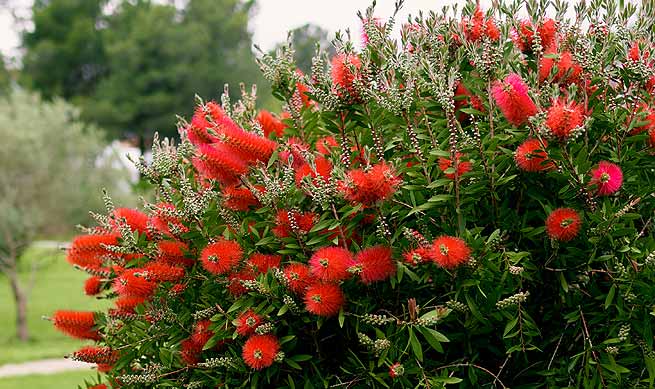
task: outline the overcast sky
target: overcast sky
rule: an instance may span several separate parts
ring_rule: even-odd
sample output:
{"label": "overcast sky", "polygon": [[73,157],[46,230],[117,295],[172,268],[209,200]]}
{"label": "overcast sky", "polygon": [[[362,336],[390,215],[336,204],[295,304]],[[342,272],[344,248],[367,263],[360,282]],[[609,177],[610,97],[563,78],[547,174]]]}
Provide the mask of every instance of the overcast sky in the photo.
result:
{"label": "overcast sky", "polygon": [[[250,21],[250,28],[254,33],[254,42],[265,50],[274,47],[276,43],[284,41],[289,30],[307,23],[317,24],[330,31],[330,39],[337,30],[351,29],[353,40],[359,41],[360,29],[360,23],[357,14],[358,9],[363,11],[371,4],[371,0],[259,0],[255,17]],[[16,56],[19,43],[19,34],[17,26],[12,23],[11,14],[3,8],[0,12],[0,52],[7,56]],[[415,15],[420,11],[439,10],[444,4],[463,3],[463,0],[406,0],[403,9],[397,18],[398,22],[404,22],[409,14]],[[393,15],[395,0],[377,0],[376,15],[384,18]],[[32,0],[9,0],[13,5],[22,8],[24,13],[30,6]]]}

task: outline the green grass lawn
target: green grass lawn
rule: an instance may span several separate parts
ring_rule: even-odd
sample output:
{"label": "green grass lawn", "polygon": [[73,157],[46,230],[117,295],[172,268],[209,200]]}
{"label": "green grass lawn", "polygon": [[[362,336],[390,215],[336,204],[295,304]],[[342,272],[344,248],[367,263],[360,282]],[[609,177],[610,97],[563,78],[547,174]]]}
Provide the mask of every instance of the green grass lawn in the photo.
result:
{"label": "green grass lawn", "polygon": [[81,347],[84,343],[66,336],[56,331],[50,322],[42,319],[42,316],[50,316],[56,309],[97,310],[105,308],[109,302],[84,295],[83,290],[83,282],[87,278],[86,274],[73,268],[66,262],[64,253],[57,250],[31,247],[23,256],[21,266],[22,280],[27,281],[30,273],[29,269],[32,262],[37,261],[39,267],[35,277],[35,282],[28,303],[28,321],[32,341],[25,343],[15,340],[15,307],[7,279],[0,274],[0,351],[0,364],[14,363],[46,358],[59,358]]}
{"label": "green grass lawn", "polygon": [[23,388],[27,389],[34,388],[48,388],[65,389],[78,388],[78,385],[82,385],[84,381],[95,382],[96,373],[87,370],[74,371],[45,375],[31,375],[6,378],[0,378],[0,389],[12,389]]}

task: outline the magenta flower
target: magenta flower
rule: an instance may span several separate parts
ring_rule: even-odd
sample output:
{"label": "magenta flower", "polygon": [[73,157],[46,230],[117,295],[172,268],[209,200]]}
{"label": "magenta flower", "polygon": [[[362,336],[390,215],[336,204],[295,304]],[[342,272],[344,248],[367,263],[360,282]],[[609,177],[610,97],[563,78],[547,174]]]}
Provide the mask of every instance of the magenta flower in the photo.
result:
{"label": "magenta flower", "polygon": [[605,196],[613,194],[619,190],[623,181],[623,175],[619,166],[615,164],[605,161],[601,161],[596,168],[591,171],[592,179],[590,183],[597,186],[597,194],[600,196]]}

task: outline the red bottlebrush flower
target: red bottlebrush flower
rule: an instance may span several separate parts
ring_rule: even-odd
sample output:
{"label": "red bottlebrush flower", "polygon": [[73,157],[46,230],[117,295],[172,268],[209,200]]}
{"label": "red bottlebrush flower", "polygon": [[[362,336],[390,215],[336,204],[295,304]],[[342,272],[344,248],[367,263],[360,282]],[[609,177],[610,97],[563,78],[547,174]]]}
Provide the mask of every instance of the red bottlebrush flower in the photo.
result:
{"label": "red bottlebrush flower", "polygon": [[388,279],[396,273],[396,265],[392,258],[392,248],[381,246],[374,246],[363,250],[358,253],[355,258],[357,263],[361,268],[360,276],[362,281],[367,284]]}
{"label": "red bottlebrush flower", "polygon": [[100,340],[100,335],[98,331],[93,328],[96,324],[94,312],[80,311],[63,311],[62,310],[54,312],[52,319],[54,326],[60,331],[74,338],[81,339]]}
{"label": "red bottlebrush flower", "polygon": [[86,295],[91,296],[99,294],[101,291],[102,284],[102,280],[100,277],[96,276],[92,276],[85,281],[84,286],[84,290]]}
{"label": "red bottlebrush flower", "polygon": [[93,386],[92,386],[86,389],[108,389],[108,387],[104,384],[98,384]]}
{"label": "red bottlebrush flower", "polygon": [[[524,20],[520,22],[520,25],[518,31],[513,31],[513,40],[522,52],[532,52],[532,48],[535,34],[534,27],[530,21]],[[546,18],[541,25],[537,28],[537,32],[540,36],[541,46],[547,51],[555,45],[555,41],[557,30],[556,22],[552,19]]]}
{"label": "red bottlebrush flower", "polygon": [[529,139],[522,143],[517,149],[515,153],[515,160],[519,168],[525,171],[532,172],[537,172],[549,170],[554,166],[553,162],[548,159],[548,155],[545,150],[547,146],[546,140],[543,140],[543,146],[539,139],[533,138],[534,139]]}
{"label": "red bottlebrush flower", "polygon": [[519,126],[525,123],[529,117],[534,115],[538,112],[536,106],[528,94],[528,87],[520,77],[519,75],[513,73],[509,75],[502,81],[496,81],[491,91],[492,95],[504,116],[512,125]]}
{"label": "red bottlebrush flower", "polygon": [[194,330],[191,338],[195,343],[200,344],[202,349],[206,343],[215,333],[209,329],[211,322],[210,320],[201,320],[194,326]]}
{"label": "red bottlebrush flower", "polygon": [[186,258],[184,253],[189,251],[188,245],[181,241],[169,240],[162,240],[157,243],[158,252],[157,259],[160,261],[173,265],[191,266],[196,262],[192,259]]}
{"label": "red bottlebrush flower", "polygon": [[117,309],[121,312],[131,314],[135,314],[135,308],[139,305],[145,303],[147,297],[139,296],[120,296],[115,302]]}
{"label": "red bottlebrush flower", "polygon": [[[457,176],[460,177],[467,172],[471,171],[472,167],[472,163],[469,161],[461,161],[462,154],[457,152],[456,156],[458,164],[457,171]],[[455,179],[455,173],[446,173],[446,170],[453,167],[453,163],[451,159],[441,157],[439,160],[439,167],[440,169],[448,179]]]}
{"label": "red bottlebrush flower", "polygon": [[[312,101],[308,94],[310,91],[308,87],[302,82],[296,82],[296,89],[294,92],[294,99],[299,99],[302,103],[304,107],[308,108],[312,106],[317,104]],[[298,72],[303,73],[298,70]]]}
{"label": "red bottlebrush flower", "polygon": [[221,143],[207,145],[203,144],[198,146],[198,156],[193,158],[193,165],[202,175],[208,178],[215,179],[224,184],[231,184],[238,181],[238,176],[246,173],[248,169],[246,162],[238,156],[233,148]]}
{"label": "red bottlebrush flower", "polygon": [[311,269],[311,274],[323,281],[335,282],[350,278],[351,274],[348,269],[355,264],[353,255],[346,249],[339,247],[326,247],[320,249],[313,254],[308,263]]}
{"label": "red bottlebrush flower", "polygon": [[558,208],[549,214],[546,220],[546,231],[551,239],[562,241],[569,241],[576,237],[580,230],[582,222],[578,212],[570,208]]}
{"label": "red bottlebrush flower", "polygon": [[474,12],[473,16],[469,18],[468,17],[462,18],[461,27],[467,40],[471,42],[475,42],[480,40],[484,37],[488,37],[492,41],[497,41],[500,36],[499,30],[495,24],[493,18],[486,18],[482,10],[478,6]]}
{"label": "red bottlebrush flower", "polygon": [[210,244],[201,252],[201,261],[204,268],[209,272],[216,275],[226,274],[235,268],[239,263],[243,255],[243,251],[240,245],[236,242],[224,239],[221,239],[216,242]]}
{"label": "red bottlebrush flower", "polygon": [[269,138],[270,134],[275,134],[275,136],[279,138],[283,136],[284,130],[288,127],[281,120],[272,115],[269,111],[262,109],[257,115],[256,119],[262,128],[265,137]]}
{"label": "red bottlebrush flower", "polygon": [[591,171],[591,184],[596,186],[596,193],[600,196],[605,196],[613,194],[619,190],[623,182],[623,174],[619,166],[610,162],[605,161],[601,161],[596,168]]}
{"label": "red bottlebrush flower", "polygon": [[144,270],[147,274],[149,279],[153,280],[157,282],[175,282],[179,280],[184,277],[185,273],[185,269],[180,267],[174,266],[161,262],[153,262],[145,266]]}
{"label": "red bottlebrush flower", "polygon": [[398,362],[392,364],[389,369],[389,377],[393,379],[403,375],[404,373],[404,369],[403,365]]}
{"label": "red bottlebrush flower", "polygon": [[144,273],[143,269],[130,269],[123,272],[119,277],[114,280],[114,290],[121,296],[132,296],[149,298],[154,292],[157,286],[156,283],[148,279]]}
{"label": "red bottlebrush flower", "polygon": [[119,219],[125,219],[126,224],[130,227],[131,231],[137,231],[141,234],[145,234],[147,232],[148,216],[144,213],[140,211],[135,209],[125,208],[116,208],[113,213],[112,225],[117,228]]}
{"label": "red bottlebrush flower", "polygon": [[333,167],[331,162],[325,158],[320,157],[315,159],[313,166],[307,163],[304,164],[297,169],[295,174],[296,180],[296,184],[300,187],[302,182],[305,177],[310,177],[313,179],[311,180],[316,186],[321,179],[324,183],[328,182],[331,176]]}
{"label": "red bottlebrush flower", "polygon": [[275,227],[271,228],[274,235],[280,238],[289,237],[292,233],[297,234],[305,234],[310,231],[318,219],[318,215],[312,212],[306,212],[302,213],[295,211],[279,210],[276,215],[275,222]]}
{"label": "red bottlebrush flower", "polygon": [[[641,122],[645,123],[642,125],[633,127],[630,131],[630,135],[636,135],[646,131],[650,131],[655,129],[655,110],[644,103],[640,103],[631,119],[636,123]],[[632,123],[628,122],[627,124],[628,126]]]}
{"label": "red bottlebrush flower", "polygon": [[442,267],[450,269],[454,268],[464,263],[469,259],[472,250],[463,239],[450,236],[441,236],[434,241],[432,249],[432,256],[434,261]]}
{"label": "red bottlebrush flower", "polygon": [[207,117],[210,113],[207,106],[198,106],[195,111],[190,124],[186,129],[186,131],[189,141],[196,146],[203,144],[209,144],[218,142],[220,140],[216,137],[215,130],[215,125],[208,120]]}
{"label": "red bottlebrush flower", "polygon": [[543,82],[550,77],[553,67],[557,66],[557,72],[553,77],[553,81],[561,84],[568,85],[578,81],[582,72],[581,66],[574,62],[571,53],[567,51],[557,54],[558,58],[552,58],[553,55],[557,55],[555,51],[546,52],[546,55],[542,57],[539,66],[539,81]]}
{"label": "red bottlebrush flower", "polygon": [[252,335],[245,343],[242,350],[242,356],[246,364],[253,369],[258,370],[268,367],[272,365],[280,348],[279,342],[275,336],[269,334],[265,335]]}
{"label": "red bottlebrush flower", "polygon": [[347,200],[355,204],[360,203],[366,205],[373,205],[378,202],[391,198],[402,181],[396,174],[394,170],[383,162],[372,166],[370,170],[366,172],[359,169],[349,171],[347,176],[345,182],[341,183],[340,188]]}
{"label": "red bottlebrush flower", "polygon": [[241,282],[242,281],[250,281],[255,280],[255,275],[252,271],[248,270],[243,270],[239,272],[234,273],[229,276],[229,280],[228,289],[233,296],[238,297],[248,292],[248,289],[245,288]]}
{"label": "red bottlebrush flower", "polygon": [[260,204],[259,200],[256,198],[251,190],[245,187],[229,186],[223,190],[224,199],[223,204],[226,208],[237,211],[245,211]]}
{"label": "red bottlebrush flower", "polygon": [[277,145],[274,141],[250,132],[245,131],[225,115],[220,121],[216,121],[218,125],[217,130],[222,141],[227,145],[231,146],[237,152],[240,157],[248,162],[253,162],[258,161],[267,162]]}
{"label": "red bottlebrush flower", "polygon": [[328,136],[320,138],[316,141],[316,150],[325,157],[331,154],[331,151],[339,147],[339,146],[336,140],[333,136]]}
{"label": "red bottlebrush flower", "polygon": [[355,80],[360,78],[359,72],[361,68],[361,62],[359,56],[352,54],[339,54],[334,56],[331,62],[331,75],[333,83],[339,88],[348,92],[349,95],[353,97],[357,97],[357,92],[353,84]]}
{"label": "red bottlebrush flower", "polygon": [[258,315],[251,309],[249,309],[238,316],[235,321],[236,329],[237,333],[241,336],[248,336],[254,334],[256,329],[263,321],[262,317]]}
{"label": "red bottlebrush flower", "polygon": [[[458,82],[456,87],[455,94],[455,110],[457,111],[462,108],[466,108],[470,107],[482,112],[485,112],[485,108],[482,101],[479,97],[475,96],[466,88],[462,82]],[[469,116],[461,111],[458,117],[459,121],[464,121]]]}
{"label": "red bottlebrush flower", "polygon": [[278,255],[271,254],[267,254],[253,253],[247,260],[249,266],[260,274],[266,273],[270,269],[279,267],[282,258]]}
{"label": "red bottlebrush flower", "polygon": [[[148,225],[149,230],[153,230],[160,234],[167,236],[173,236],[178,232],[183,233],[188,231],[188,228],[181,223],[180,219],[176,216],[177,210],[173,204],[165,203],[158,203],[153,215],[149,218]],[[173,225],[173,231],[171,228]]]}
{"label": "red bottlebrush flower", "polygon": [[655,148],[655,129],[652,129],[648,131],[649,136],[649,140],[651,147]]}
{"label": "red bottlebrush flower", "polygon": [[104,257],[116,257],[117,255],[104,248],[103,245],[118,245],[118,235],[114,234],[93,234],[91,235],[81,235],[74,238],[68,251],[67,256],[67,261],[73,265],[79,266],[83,268],[100,268],[103,264]]}
{"label": "red bottlebrush flower", "polygon": [[313,314],[320,316],[329,317],[338,314],[341,308],[344,304],[344,295],[340,287],[335,284],[330,284],[318,283],[309,287],[306,292],[304,299],[307,311]]}
{"label": "red bottlebrush flower", "polygon": [[558,100],[548,109],[546,121],[545,123],[553,135],[562,140],[568,138],[576,128],[583,125],[585,117],[585,108],[580,104],[573,102],[566,103],[564,100]]}
{"label": "red bottlebrush flower", "polygon": [[[101,373],[106,373],[110,372],[113,368],[113,365],[109,364],[97,364],[97,371]],[[107,387],[105,386],[103,387],[105,388]],[[102,389],[102,386],[100,386],[101,387]]]}
{"label": "red bottlebrush flower", "polygon": [[111,364],[115,363],[118,358],[118,352],[114,350],[109,347],[103,346],[85,346],[71,354],[71,359],[84,362],[90,363],[94,363]]}
{"label": "red bottlebrush flower", "polygon": [[307,162],[304,156],[305,155],[310,152],[310,146],[298,138],[292,137],[287,140],[286,145],[288,149],[283,151],[279,153],[280,159],[287,163],[289,162],[290,157],[292,157],[292,166],[295,170]]}
{"label": "red bottlebrush flower", "polygon": [[193,341],[191,338],[187,338],[180,343],[181,350],[180,355],[183,361],[188,365],[194,365],[199,362],[199,357],[202,350],[202,346]]}
{"label": "red bottlebrush flower", "polygon": [[419,247],[404,253],[403,256],[405,263],[407,263],[414,266],[424,262],[431,261],[435,261],[434,256],[432,252],[433,251],[431,247]]}
{"label": "red bottlebrush flower", "polygon": [[366,29],[370,24],[374,28],[378,30],[384,29],[385,25],[382,21],[382,19],[378,17],[372,17],[362,21],[361,32],[361,37],[363,45],[364,46],[368,45],[369,39]]}
{"label": "red bottlebrush flower", "polygon": [[285,267],[284,272],[285,276],[288,281],[288,288],[294,293],[302,295],[305,291],[310,285],[313,281],[310,268],[306,265],[298,263],[294,263]]}

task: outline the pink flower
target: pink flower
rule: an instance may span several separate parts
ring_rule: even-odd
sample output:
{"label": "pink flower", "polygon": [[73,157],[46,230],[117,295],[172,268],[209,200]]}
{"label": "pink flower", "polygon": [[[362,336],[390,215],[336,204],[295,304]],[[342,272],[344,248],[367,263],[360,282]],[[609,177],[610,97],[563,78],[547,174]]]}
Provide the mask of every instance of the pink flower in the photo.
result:
{"label": "pink flower", "polygon": [[619,190],[623,181],[623,175],[619,166],[615,164],[605,161],[601,161],[596,168],[591,171],[592,178],[591,183],[592,185],[596,185],[597,189],[597,194],[600,196],[605,196],[613,194]]}

